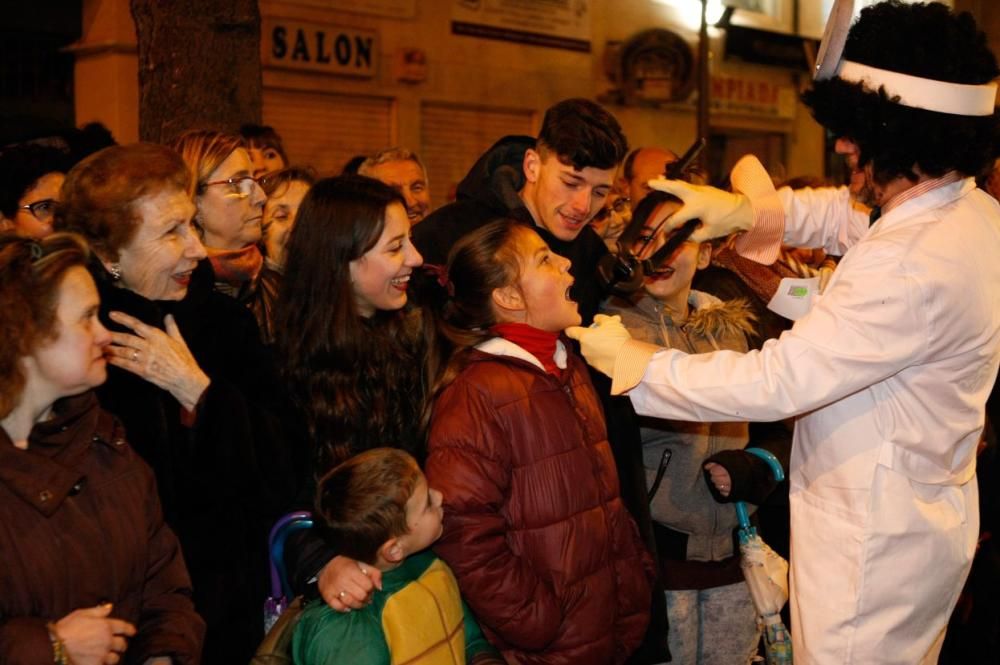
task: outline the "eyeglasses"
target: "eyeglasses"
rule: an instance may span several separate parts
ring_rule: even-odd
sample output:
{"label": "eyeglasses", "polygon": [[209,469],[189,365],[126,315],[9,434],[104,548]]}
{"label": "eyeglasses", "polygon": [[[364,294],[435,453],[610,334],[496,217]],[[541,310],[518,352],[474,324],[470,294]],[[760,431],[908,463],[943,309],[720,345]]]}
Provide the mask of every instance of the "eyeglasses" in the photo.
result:
{"label": "eyeglasses", "polygon": [[59,203],[54,199],[43,199],[26,205],[18,206],[18,209],[28,210],[33,217],[41,222],[47,222],[51,220]]}
{"label": "eyeglasses", "polygon": [[620,197],[610,204],[606,206],[595,214],[594,221],[600,221],[608,217],[613,212],[621,214],[630,203],[630,199],[627,197]]}
{"label": "eyeglasses", "polygon": [[235,176],[227,179],[203,183],[201,187],[206,187],[216,185],[228,185],[231,193],[243,198],[247,198],[253,193],[254,185],[259,185],[263,179],[263,177],[259,179],[249,175],[243,176]]}

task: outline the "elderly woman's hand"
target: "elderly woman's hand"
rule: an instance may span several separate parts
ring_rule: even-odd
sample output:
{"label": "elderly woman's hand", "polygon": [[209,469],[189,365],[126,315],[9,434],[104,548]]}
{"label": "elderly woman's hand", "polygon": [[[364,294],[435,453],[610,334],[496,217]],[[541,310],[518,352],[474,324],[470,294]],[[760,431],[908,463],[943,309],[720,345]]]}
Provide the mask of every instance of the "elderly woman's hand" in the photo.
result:
{"label": "elderly woman's hand", "polygon": [[63,643],[70,662],[76,665],[114,665],[119,662],[128,645],[127,639],[137,633],[132,623],[108,617],[113,605],[108,603],[94,607],[75,610],[58,621],[50,628]]}
{"label": "elderly woman's hand", "polygon": [[109,362],[138,376],[171,393],[186,410],[193,411],[211,380],[202,370],[190,352],[172,316],[168,314],[165,319],[165,331],[146,324],[133,317],[115,310],[108,315],[114,321],[133,330],[136,334],[113,332],[112,345],[108,347],[107,355]]}

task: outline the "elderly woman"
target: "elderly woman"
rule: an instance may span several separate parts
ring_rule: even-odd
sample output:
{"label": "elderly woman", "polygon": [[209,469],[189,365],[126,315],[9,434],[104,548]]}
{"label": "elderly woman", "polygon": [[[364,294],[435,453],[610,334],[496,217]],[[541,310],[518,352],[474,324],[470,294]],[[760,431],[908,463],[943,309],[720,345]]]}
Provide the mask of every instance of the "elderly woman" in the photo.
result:
{"label": "elderly woman", "polygon": [[0,237],[0,347],[0,562],[0,662],[87,665],[125,663],[199,663],[204,625],[192,605],[190,582],[176,537],[163,520],[152,471],[126,442],[121,424],[99,406],[91,389],[106,381],[106,354],[112,336],[98,319],[98,292],[86,267],[87,249],[77,236],[57,234],[40,242],[8,235]]}
{"label": "elderly woman", "polygon": [[101,315],[114,332],[107,353],[113,368],[98,395],[103,406],[123,420],[133,445],[155,470],[167,520],[178,533],[193,578],[196,606],[208,624],[205,659],[209,663],[247,661],[262,631],[260,606],[266,591],[264,544],[267,526],[280,511],[292,490],[273,386],[277,379],[253,316],[235,300],[213,290],[211,267],[195,226],[190,173],[178,154],[166,147],[149,144],[110,147],[92,155],[71,170],[64,183],[56,227],[76,231],[87,238],[98,260],[91,265],[102,298]]}
{"label": "elderly woman", "polygon": [[264,265],[259,278],[259,288],[267,293],[266,297],[260,299],[261,306],[267,306],[262,315],[257,316],[265,343],[270,343],[274,340],[273,321],[273,306],[277,299],[283,275],[288,237],[294,226],[299,207],[308,190],[317,179],[312,169],[289,167],[272,173],[261,179],[261,185],[268,197],[264,209],[262,246],[265,254]]}
{"label": "elderly woman", "polygon": [[267,314],[273,307],[273,294],[260,287],[260,276],[263,265],[263,256],[258,246],[262,236],[262,224],[266,195],[253,174],[254,168],[245,143],[241,137],[209,130],[186,131],[171,145],[183,158],[196,179],[195,200],[197,207],[195,223],[215,274],[215,290],[234,298],[251,309],[262,329],[267,327]]}

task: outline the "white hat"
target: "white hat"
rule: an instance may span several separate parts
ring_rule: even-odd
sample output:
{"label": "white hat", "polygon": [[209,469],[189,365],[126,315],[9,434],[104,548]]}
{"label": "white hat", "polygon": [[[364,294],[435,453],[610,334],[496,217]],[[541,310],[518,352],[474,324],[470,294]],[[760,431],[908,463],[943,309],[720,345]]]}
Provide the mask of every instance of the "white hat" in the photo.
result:
{"label": "white hat", "polygon": [[884,87],[887,95],[900,105],[944,113],[967,116],[988,116],[994,114],[997,88],[996,82],[976,85],[954,83],[913,76],[841,59],[854,13],[854,0],[836,0],[829,16],[817,58],[814,74],[814,80],[827,80],[835,76],[847,82],[861,83],[866,90],[875,92]]}

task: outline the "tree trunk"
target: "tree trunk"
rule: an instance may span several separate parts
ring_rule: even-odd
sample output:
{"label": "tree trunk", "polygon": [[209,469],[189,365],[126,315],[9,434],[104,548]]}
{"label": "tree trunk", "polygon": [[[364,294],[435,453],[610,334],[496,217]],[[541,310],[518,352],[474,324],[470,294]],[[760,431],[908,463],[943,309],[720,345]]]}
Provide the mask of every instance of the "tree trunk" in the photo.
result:
{"label": "tree trunk", "polygon": [[166,142],[188,129],[215,129],[234,132],[244,123],[259,123],[261,118],[262,82],[260,62],[260,15],[257,0],[130,0],[131,11],[136,27],[139,63],[139,132],[141,141]]}

